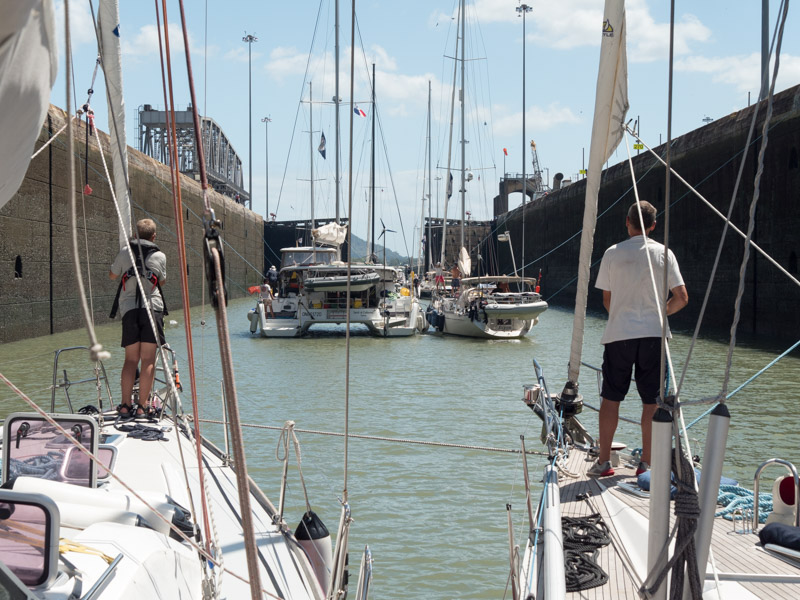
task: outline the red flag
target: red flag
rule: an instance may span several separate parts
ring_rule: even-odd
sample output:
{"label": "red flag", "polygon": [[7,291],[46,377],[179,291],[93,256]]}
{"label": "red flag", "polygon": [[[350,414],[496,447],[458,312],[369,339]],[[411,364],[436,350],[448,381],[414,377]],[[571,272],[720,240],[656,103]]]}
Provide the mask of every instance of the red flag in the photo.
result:
{"label": "red flag", "polygon": [[507,156],[508,154],[507,149],[505,148],[503,148],[504,155]]}

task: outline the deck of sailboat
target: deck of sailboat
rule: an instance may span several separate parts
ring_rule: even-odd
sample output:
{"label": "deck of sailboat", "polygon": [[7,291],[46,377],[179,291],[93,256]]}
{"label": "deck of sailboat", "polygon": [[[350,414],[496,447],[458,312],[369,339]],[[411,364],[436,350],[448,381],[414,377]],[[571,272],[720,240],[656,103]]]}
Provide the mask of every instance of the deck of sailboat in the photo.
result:
{"label": "deck of sailboat", "polygon": [[[609,528],[613,542],[599,550],[598,563],[609,576],[609,581],[604,585],[578,592],[566,593],[569,599],[601,600],[623,598],[639,598],[640,576],[631,574],[635,569],[627,558],[612,516],[617,510],[609,507],[600,495],[612,495],[615,500],[647,519],[649,511],[649,500],[624,491],[617,484],[629,483],[636,487],[635,467],[619,464],[613,476],[596,478],[586,476],[586,472],[594,459],[589,457],[586,452],[573,448],[566,465],[567,470],[577,477],[560,481],[560,494],[562,517],[584,517],[598,511]],[[800,597],[800,563],[791,564],[766,551],[759,543],[758,536],[750,532],[742,534],[742,523],[737,520],[737,532],[734,533],[733,522],[720,518],[714,518],[711,548],[720,579],[732,579],[728,574],[738,574],[735,580],[756,597],[791,600]],[[674,523],[675,516],[670,514],[670,528]],[[722,591],[722,598],[732,597]],[[636,558],[646,563],[645,556]],[[708,577],[714,577],[710,571]]]}

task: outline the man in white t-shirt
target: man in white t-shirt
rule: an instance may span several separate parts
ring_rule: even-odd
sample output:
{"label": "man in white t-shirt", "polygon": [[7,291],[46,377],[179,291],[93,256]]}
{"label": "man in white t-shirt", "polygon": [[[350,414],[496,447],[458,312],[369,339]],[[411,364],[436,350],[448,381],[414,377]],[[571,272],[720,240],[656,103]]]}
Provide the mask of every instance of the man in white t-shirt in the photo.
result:
{"label": "man in white t-shirt", "polygon": [[[608,248],[603,256],[595,286],[603,291],[603,303],[610,316],[601,343],[605,346],[603,364],[602,402],[600,412],[599,454],[598,462],[589,469],[588,475],[605,476],[614,474],[610,461],[611,446],[618,421],[620,403],[628,392],[634,367],[636,385],[643,404],[641,421],[642,435],[642,457],[637,470],[637,475],[649,469],[652,420],[660,390],[660,372],[662,327],[660,301],[666,296],[663,289],[663,277],[665,257],[664,246],[646,237],[654,230],[656,223],[656,210],[649,202],[641,201],[641,221],[636,202],[630,207],[626,220],[629,239]],[[674,255],[670,250],[667,254],[667,286],[671,294],[666,303],[666,315],[673,315],[688,304],[688,294]],[[652,279],[647,255],[652,265]],[[667,327],[667,338],[672,337]],[[658,291],[654,291],[653,280]]]}

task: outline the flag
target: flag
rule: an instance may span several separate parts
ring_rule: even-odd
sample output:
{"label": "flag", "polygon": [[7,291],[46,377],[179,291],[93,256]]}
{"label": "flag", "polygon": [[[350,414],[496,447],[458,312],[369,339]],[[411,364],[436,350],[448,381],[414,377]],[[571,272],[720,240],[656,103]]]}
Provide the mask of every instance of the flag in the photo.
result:
{"label": "flag", "polygon": [[449,175],[449,180],[447,184],[446,192],[448,199],[452,196],[452,190],[453,176],[451,172]]}
{"label": "flag", "polygon": [[324,132],[321,134],[321,138],[320,143],[318,149],[319,153],[322,155],[323,159],[326,159],[326,141],[325,137]]}
{"label": "flag", "polygon": [[367,116],[365,111],[356,106],[354,109],[354,114],[358,116],[365,117]]}
{"label": "flag", "polygon": [[504,155],[507,156],[508,156],[508,152],[506,148],[503,148]]}

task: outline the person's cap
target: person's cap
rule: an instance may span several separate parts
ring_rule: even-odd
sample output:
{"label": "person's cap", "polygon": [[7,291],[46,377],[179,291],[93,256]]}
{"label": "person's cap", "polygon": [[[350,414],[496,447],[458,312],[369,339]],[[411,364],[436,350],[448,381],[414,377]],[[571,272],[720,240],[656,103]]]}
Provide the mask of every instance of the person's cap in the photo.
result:
{"label": "person's cap", "polygon": [[276,268],[273,264],[270,268],[270,270],[276,270]]}

